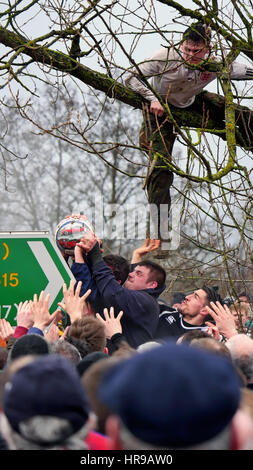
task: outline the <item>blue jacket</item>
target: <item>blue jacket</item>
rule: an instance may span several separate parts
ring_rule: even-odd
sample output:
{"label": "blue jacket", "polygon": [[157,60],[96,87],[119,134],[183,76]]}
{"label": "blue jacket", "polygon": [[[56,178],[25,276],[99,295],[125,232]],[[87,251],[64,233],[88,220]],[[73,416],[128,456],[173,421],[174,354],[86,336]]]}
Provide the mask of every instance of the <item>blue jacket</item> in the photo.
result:
{"label": "blue jacket", "polygon": [[87,299],[87,301],[91,302],[95,300],[98,293],[96,284],[93,278],[92,277],[89,266],[88,266],[87,262],[83,263],[78,263],[74,262],[71,267],[71,270],[77,282],[78,281],[82,281],[82,286],[80,292],[80,296],[84,295],[87,290],[91,288],[91,293]]}

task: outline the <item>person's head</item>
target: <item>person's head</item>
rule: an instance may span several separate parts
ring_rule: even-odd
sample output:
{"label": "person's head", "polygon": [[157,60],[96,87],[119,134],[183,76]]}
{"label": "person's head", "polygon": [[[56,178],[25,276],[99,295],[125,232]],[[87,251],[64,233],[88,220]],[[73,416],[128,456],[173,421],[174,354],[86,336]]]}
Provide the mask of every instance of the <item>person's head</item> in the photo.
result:
{"label": "person's head", "polygon": [[226,345],[229,350],[234,364],[238,368],[242,371],[247,380],[252,382],[253,378],[253,340],[245,334],[239,334],[231,337],[226,343]]}
{"label": "person's head", "polygon": [[13,360],[25,355],[42,355],[50,353],[50,348],[49,344],[45,339],[45,338],[39,335],[35,334],[26,334],[16,340],[11,349],[9,353],[8,360]]}
{"label": "person's head", "polygon": [[79,339],[84,340],[92,347],[90,352],[95,351],[100,351],[104,352],[106,345],[106,338],[105,334],[104,327],[98,319],[92,316],[88,315],[74,321],[70,327],[67,334],[67,338],[73,337]]}
{"label": "person's head", "polygon": [[[201,323],[209,319],[209,313],[205,306],[210,306],[210,302],[214,302],[218,301],[222,303],[222,300],[220,296],[216,287],[209,287],[203,284],[202,288],[196,290],[190,294],[186,295],[185,299],[177,309],[185,316],[186,315],[191,318],[196,317],[199,321]],[[210,317],[211,321],[213,319]]]}
{"label": "person's head", "polygon": [[249,355],[253,355],[253,341],[251,338],[244,334],[239,334],[232,336],[226,343],[226,344],[229,349],[232,356],[232,358],[237,358],[241,356]]}
{"label": "person's head", "polygon": [[57,340],[57,341],[51,343],[50,348],[51,346],[51,353],[56,354],[58,354],[65,357],[66,359],[70,360],[73,364],[77,365],[81,360],[81,355],[77,348],[73,345],[66,341],[61,340]]}
{"label": "person's head", "polygon": [[248,305],[249,306],[252,302],[252,298],[251,294],[249,294],[245,291],[241,291],[239,295],[238,294],[238,298],[239,302],[242,302]]}
{"label": "person's head", "polygon": [[248,298],[246,294],[240,294],[238,298],[239,301],[245,303],[249,303],[249,302]]}
{"label": "person's head", "polygon": [[92,352],[86,355],[76,366],[79,376],[82,377],[92,365],[96,363],[101,360],[110,358],[108,357],[110,356],[101,351],[96,351],[98,352]]}
{"label": "person's head", "polygon": [[6,383],[10,382],[10,377],[18,370],[36,359],[39,356],[35,355],[36,356],[30,355],[24,355],[12,361],[8,362],[0,375],[0,409],[4,408],[3,407],[3,398],[4,396]]}
{"label": "person's head", "polygon": [[226,358],[231,359],[231,356],[229,350],[224,343],[222,343],[213,338],[209,336],[208,338],[198,338],[193,339],[190,343],[191,346],[194,347],[206,350],[218,355],[219,356],[228,357]]}
{"label": "person's head", "polygon": [[[231,361],[199,349],[173,343],[168,344],[137,355],[113,367],[102,376],[98,394],[99,400],[107,406],[111,412],[106,425],[107,434],[111,439],[116,449],[212,449],[231,449],[234,438],[238,438],[241,426],[237,425],[237,413],[240,403],[240,385],[238,377]],[[253,436],[253,423],[246,420],[248,427],[248,438]],[[237,441],[236,448],[243,444]]]}
{"label": "person's head", "polygon": [[117,347],[116,351],[112,352],[111,356],[113,357],[122,358],[122,359],[131,357],[132,356],[137,353],[136,349],[132,348],[127,342],[127,341],[122,340],[118,346]]}
{"label": "person's head", "polygon": [[81,359],[82,359],[92,352],[93,351],[92,347],[85,339],[81,339],[73,336],[66,336],[65,341],[67,343],[77,349],[80,355]]}
{"label": "person's head", "polygon": [[203,331],[200,329],[193,329],[188,331],[179,337],[177,341],[177,344],[186,343],[190,344],[194,339],[207,338],[209,338],[209,334],[207,332]]}
{"label": "person's head", "polygon": [[122,285],[126,280],[128,276],[130,269],[130,267],[128,261],[124,258],[118,255],[116,255],[110,254],[103,257],[103,260],[112,271],[116,280]]}
{"label": "person's head", "polygon": [[88,402],[75,367],[71,362],[61,356],[51,354],[31,359],[27,364],[19,366],[14,373],[10,375],[4,389],[2,406],[3,412],[1,416],[1,430],[4,437],[10,446],[10,450],[25,449],[48,449],[67,444],[74,436],[79,436],[78,441],[81,446],[81,432],[83,441],[86,433],[90,410]]}
{"label": "person's head", "polygon": [[137,352],[140,353],[145,352],[153,348],[155,348],[161,346],[161,343],[154,341],[149,341],[147,342],[142,344],[137,347]]}
{"label": "person's head", "polygon": [[164,269],[158,264],[148,260],[138,263],[138,264],[133,271],[129,273],[128,278],[124,285],[124,287],[130,290],[157,289],[164,286],[166,278],[166,273]]}
{"label": "person's head", "polygon": [[210,27],[206,26],[205,24],[199,23],[195,23],[185,30],[183,34],[183,38],[181,46],[183,57],[186,61],[192,64],[197,64],[201,62],[210,51],[211,31]]}
{"label": "person's head", "polygon": [[247,321],[251,319],[252,312],[251,311],[250,304],[242,301],[238,301],[234,303],[230,306],[230,310],[233,315],[234,315],[237,328],[238,327],[243,327],[247,322]]}

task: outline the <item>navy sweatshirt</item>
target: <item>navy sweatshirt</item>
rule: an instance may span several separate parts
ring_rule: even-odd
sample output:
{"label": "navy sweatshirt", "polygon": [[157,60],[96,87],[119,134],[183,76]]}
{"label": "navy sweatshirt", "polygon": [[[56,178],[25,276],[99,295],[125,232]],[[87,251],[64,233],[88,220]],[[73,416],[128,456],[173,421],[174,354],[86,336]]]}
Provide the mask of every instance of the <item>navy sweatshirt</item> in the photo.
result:
{"label": "navy sweatshirt", "polygon": [[[92,274],[92,279],[89,275],[89,269],[87,265],[75,263],[72,267],[72,271],[77,280],[81,280],[84,284],[83,294],[89,288],[93,289],[92,295],[88,298],[94,310],[103,315],[103,310],[105,307],[109,308],[113,306],[117,315],[120,310],[123,310],[124,314],[121,321],[123,333],[130,346],[136,349],[139,345],[152,340],[158,325],[159,311],[159,305],[156,299],[158,298],[165,288],[165,286],[159,289],[133,290],[126,289],[117,282],[111,270],[102,259],[98,244],[88,253],[87,257]],[[94,280],[97,289],[97,293],[94,289]],[[85,279],[86,273],[88,277]]]}

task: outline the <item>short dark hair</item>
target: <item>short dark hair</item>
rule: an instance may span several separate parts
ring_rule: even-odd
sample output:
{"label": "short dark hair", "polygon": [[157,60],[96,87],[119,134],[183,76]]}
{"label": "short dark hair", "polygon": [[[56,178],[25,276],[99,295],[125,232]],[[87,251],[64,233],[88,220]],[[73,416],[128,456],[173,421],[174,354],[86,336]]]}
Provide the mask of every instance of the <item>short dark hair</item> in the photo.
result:
{"label": "short dark hair", "polygon": [[145,261],[140,262],[139,261],[138,266],[143,266],[147,267],[150,271],[149,281],[156,281],[157,283],[157,288],[160,288],[164,286],[166,279],[166,271],[158,264],[154,262],[149,260],[145,260]]}
{"label": "short dark hair", "polygon": [[200,288],[205,291],[207,295],[208,303],[213,302],[215,302],[214,303],[218,301],[219,302],[223,305],[224,304],[223,300],[218,292],[219,288],[218,286],[209,287],[209,286],[204,285]]}
{"label": "short dark hair", "polygon": [[79,353],[82,359],[92,352],[93,352],[91,345],[84,340],[73,336],[68,336],[67,334],[65,341],[61,341],[64,343],[66,342],[67,343],[71,346],[75,347]]}
{"label": "short dark hair", "polygon": [[9,355],[9,360],[13,360],[25,355],[35,355],[50,354],[50,348],[49,344],[44,337],[37,334],[31,334],[29,335],[27,334],[18,338],[15,342],[10,350]]}
{"label": "short dark hair", "polygon": [[238,296],[238,298],[242,297],[246,297],[249,302],[252,302],[252,295],[246,292],[247,291],[242,291]]}
{"label": "short dark hair", "polygon": [[187,41],[190,40],[196,43],[203,42],[206,44],[209,44],[211,40],[211,28],[205,24],[201,23],[197,22],[199,23],[194,23],[189,27],[187,28],[183,34],[183,41]]}
{"label": "short dark hair", "polygon": [[208,338],[210,337],[207,332],[203,331],[200,329],[192,329],[183,334],[180,338],[182,343],[188,343],[190,344],[193,340],[203,338]]}
{"label": "short dark hair", "polygon": [[128,261],[124,258],[118,255],[111,254],[103,257],[104,262],[110,267],[117,281],[121,280],[121,284],[123,284],[126,280],[130,271],[130,266]]}
{"label": "short dark hair", "polygon": [[[219,287],[217,286],[210,287],[205,285],[203,285],[201,289],[205,291],[207,295],[207,305],[210,306],[210,302],[217,302],[217,301],[221,303],[221,305],[224,305],[223,299],[221,297],[218,292]],[[214,321],[213,317],[209,314],[205,317],[205,321],[209,321],[213,323],[214,323]]]}

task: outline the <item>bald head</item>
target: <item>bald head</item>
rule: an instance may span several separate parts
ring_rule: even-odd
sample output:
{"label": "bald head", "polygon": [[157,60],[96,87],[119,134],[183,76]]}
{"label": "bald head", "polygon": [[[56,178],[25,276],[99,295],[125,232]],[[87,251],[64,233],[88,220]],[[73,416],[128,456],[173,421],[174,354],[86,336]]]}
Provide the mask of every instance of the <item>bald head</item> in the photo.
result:
{"label": "bald head", "polygon": [[237,334],[239,335],[232,336],[226,343],[226,345],[230,352],[233,359],[238,358],[245,355],[249,356],[253,355],[253,341],[251,338],[244,334]]}
{"label": "bald head", "polygon": [[230,338],[226,343],[226,345],[229,350],[234,364],[242,371],[248,382],[253,382],[253,340],[245,334],[239,334]]}

